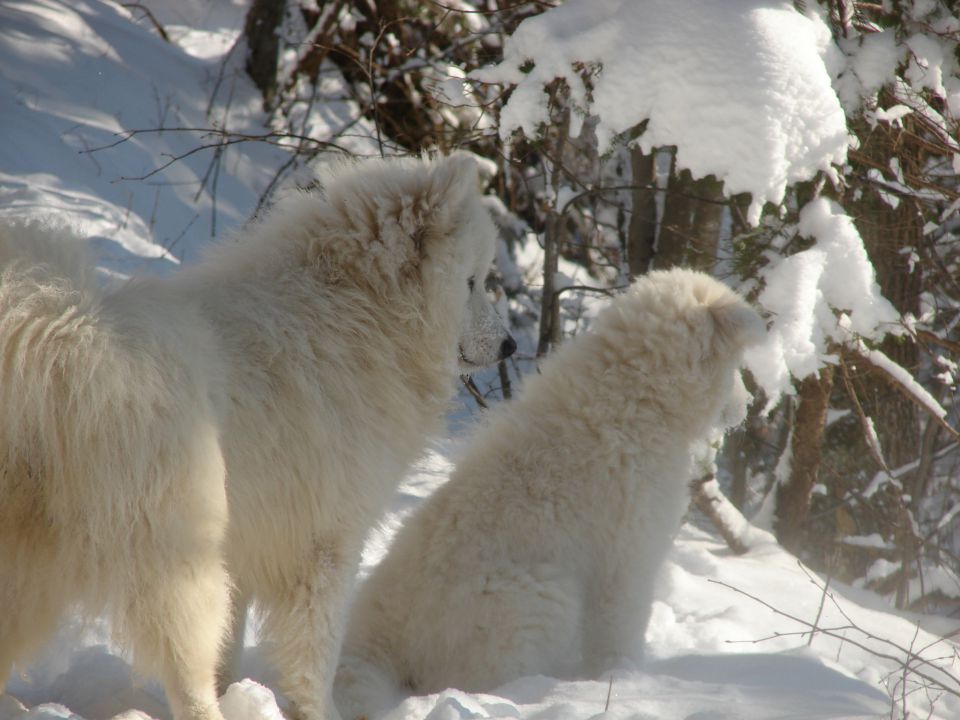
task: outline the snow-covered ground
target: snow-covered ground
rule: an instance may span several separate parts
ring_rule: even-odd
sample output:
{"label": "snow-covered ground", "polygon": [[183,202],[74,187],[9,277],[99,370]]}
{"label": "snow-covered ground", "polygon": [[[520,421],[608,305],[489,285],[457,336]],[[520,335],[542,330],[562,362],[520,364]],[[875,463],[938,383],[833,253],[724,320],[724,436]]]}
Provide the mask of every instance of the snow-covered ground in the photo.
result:
{"label": "snow-covered ground", "polygon": [[[899,703],[904,678],[909,708],[920,716],[943,720],[960,718],[960,699],[922,688],[922,677],[902,668],[894,644],[921,654],[931,665],[912,662],[913,669],[960,689],[959,683],[935,668],[942,665],[956,676],[960,669],[954,646],[915,621],[884,610],[875,596],[855,589],[831,585],[824,602],[823,582],[761,531],[753,531],[754,545],[748,555],[734,556],[716,536],[685,523],[658,582],[657,600],[647,635],[649,658],[643,670],[625,670],[600,679],[561,681],[544,677],[519,678],[489,694],[468,694],[454,690],[423,697],[411,697],[383,716],[395,720],[465,720],[469,718],[536,718],[546,720],[582,720],[595,717],[670,720],[733,720],[889,718],[892,703]],[[9,701],[0,701],[0,719],[108,718],[133,708],[159,718],[169,717],[158,683],[135,676],[121,654],[110,647],[106,627],[98,623],[85,626],[77,621],[67,623],[36,665],[13,676],[9,690],[32,708],[27,717]],[[363,573],[379,560],[402,519],[445,479],[451,467],[448,441],[439,444],[407,478],[382,526],[373,532],[364,556]],[[251,678],[231,687],[222,703],[228,720],[280,720],[269,669],[261,659],[254,630],[249,632],[243,673]],[[922,624],[940,632],[953,628],[947,621],[927,617]],[[808,622],[835,635],[816,634],[810,643]]]}
{"label": "snow-covered ground", "polygon": [[[215,138],[176,129],[217,126],[250,133],[265,132],[259,98],[229,50],[244,16],[243,0],[147,2],[175,42],[164,42],[138,10],[103,0],[4,0],[0,10],[0,213],[56,214],[91,236],[105,272],[121,274],[167,272],[193,260],[206,242],[245,222],[287,157],[281,149],[253,142],[189,154],[154,175],[153,170]],[[409,699],[387,714],[396,720],[482,718],[648,718],[685,720],[902,717],[904,702],[913,717],[953,720],[960,717],[960,664],[955,646],[941,638],[959,623],[894,614],[869,593],[832,584],[825,596],[820,579],[758,530],[749,553],[735,557],[718,539],[695,524],[685,524],[662,574],[648,636],[649,660],[644,668],[577,682],[522,677],[488,695],[454,692]],[[103,623],[70,617],[34,664],[17,670],[8,683],[12,696],[0,696],[0,718],[109,718],[134,709],[160,719],[169,715],[158,683],[134,675]],[[364,560],[364,572],[381,556],[404,516],[446,478],[458,438],[443,438],[404,483],[381,527],[372,534]],[[280,720],[271,677],[251,630],[243,670],[250,679],[232,686],[222,703],[228,720]],[[147,130],[114,147],[91,151],[114,143],[130,130]],[[807,622],[825,630],[809,639]],[[466,404],[455,411],[461,420],[471,412]],[[327,108],[330,123],[337,121],[337,108]],[[935,689],[938,681],[956,694]]]}

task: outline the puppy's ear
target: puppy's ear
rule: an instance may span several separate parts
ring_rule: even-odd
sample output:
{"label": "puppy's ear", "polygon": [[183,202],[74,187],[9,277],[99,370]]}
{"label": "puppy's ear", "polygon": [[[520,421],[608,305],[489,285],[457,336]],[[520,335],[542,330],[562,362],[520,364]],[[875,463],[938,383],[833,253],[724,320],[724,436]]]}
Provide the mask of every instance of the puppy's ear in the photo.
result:
{"label": "puppy's ear", "polygon": [[718,350],[727,352],[738,351],[762,341],[766,332],[765,324],[756,310],[740,298],[735,296],[718,299],[709,305],[708,309],[713,320],[715,331],[714,342]]}

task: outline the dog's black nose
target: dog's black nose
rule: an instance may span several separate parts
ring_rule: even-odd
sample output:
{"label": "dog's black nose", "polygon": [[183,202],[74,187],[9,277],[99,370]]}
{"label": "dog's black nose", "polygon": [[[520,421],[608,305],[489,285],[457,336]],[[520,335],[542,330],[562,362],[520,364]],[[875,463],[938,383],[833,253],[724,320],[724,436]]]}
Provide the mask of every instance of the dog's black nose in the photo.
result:
{"label": "dog's black nose", "polygon": [[501,360],[505,359],[512,355],[516,351],[517,347],[516,341],[512,337],[508,335],[501,345],[500,349],[499,358]]}

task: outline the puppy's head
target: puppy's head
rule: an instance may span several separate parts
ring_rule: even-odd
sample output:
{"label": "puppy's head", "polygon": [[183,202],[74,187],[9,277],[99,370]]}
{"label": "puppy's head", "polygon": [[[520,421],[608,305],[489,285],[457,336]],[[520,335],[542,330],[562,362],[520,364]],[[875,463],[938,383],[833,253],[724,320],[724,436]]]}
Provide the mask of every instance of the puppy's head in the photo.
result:
{"label": "puppy's head", "polygon": [[598,317],[593,331],[605,338],[609,356],[626,367],[644,392],[662,397],[672,407],[707,421],[737,424],[744,414],[749,397],[738,375],[744,349],[764,338],[765,326],[759,314],[734,291],[706,274],[685,269],[652,272],[636,280],[629,290]]}
{"label": "puppy's head", "polygon": [[628,291],[614,302],[598,319],[598,325],[608,325],[615,334],[623,336],[624,342],[638,353],[652,360],[687,366],[729,358],[738,360],[744,348],[761,340],[765,332],[765,326],[758,313],[735,292],[722,283],[704,273],[677,267],[671,270],[654,271],[637,279]]}

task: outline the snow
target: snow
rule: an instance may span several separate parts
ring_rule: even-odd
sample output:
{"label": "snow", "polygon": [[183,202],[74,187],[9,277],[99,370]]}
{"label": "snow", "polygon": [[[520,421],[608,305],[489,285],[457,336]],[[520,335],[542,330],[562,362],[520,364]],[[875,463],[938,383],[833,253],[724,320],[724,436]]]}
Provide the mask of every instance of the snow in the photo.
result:
{"label": "snow", "polygon": [[[169,271],[182,260],[193,260],[200,246],[244,223],[289,154],[262,142],[195,151],[201,145],[217,145],[219,137],[183,129],[216,127],[255,134],[266,133],[260,98],[237,58],[226,52],[235,40],[244,16],[244,5],[226,0],[198,4],[185,1],[148,3],[159,19],[199,23],[184,40],[187,49],[163,41],[138,9],[104,1],[16,0],[0,5],[0,92],[4,109],[0,116],[0,212],[23,214],[61,213],[94,243],[108,268],[122,274]],[[325,117],[330,125],[319,130],[329,135],[340,119],[332,109]],[[133,130],[144,132],[110,148]]]}
{"label": "snow", "polygon": [[204,59],[218,59],[227,53],[237,38],[238,31],[242,24],[247,5],[241,0],[208,0],[202,3],[191,0],[148,0],[139,3],[140,7],[130,7],[131,14],[143,28],[149,27],[150,20],[147,11],[163,27],[171,41],[191,56]]}
{"label": "snow", "polygon": [[[195,153],[144,180],[134,180],[207,140],[172,128],[222,126],[254,133],[267,129],[258,96],[228,52],[241,26],[245,4],[239,0],[158,0],[146,2],[176,43],[163,42],[141,11],[104,0],[6,0],[0,7],[0,213],[55,214],[90,234],[103,270],[114,274],[161,273],[193,260],[203,245],[244,223],[288,155],[259,143],[224,148],[215,165],[212,150]],[[407,699],[385,715],[392,720],[482,718],[716,720],[899,718],[902,696],[912,716],[944,720],[960,717],[958,695],[916,689],[921,676],[900,666],[908,648],[923,649],[926,673],[957,689],[935,666],[958,673],[955,648],[936,633],[955,629],[946,623],[928,632],[863,590],[832,585],[819,623],[822,633],[806,635],[824,596],[822,584],[762,531],[733,515],[751,550],[737,557],[712,535],[690,523],[684,525],[660,577],[647,642],[649,658],[643,668],[617,670],[612,677],[565,681],[541,677],[521,678],[488,694],[445,693]],[[836,100],[826,96],[824,71],[812,49],[823,32],[816,21],[794,13],[785,3],[729,2],[722,13],[709,3],[638,2],[636,16],[619,3],[570,1],[510,44],[513,60],[536,32],[556,32],[569,39],[568,55],[546,60],[569,73],[570,47],[617,47],[630,64],[648,60],[660,72],[634,74],[626,96],[651,112],[650,143],[688,145],[681,158],[698,174],[719,173],[732,191],[749,190],[759,199],[775,199],[782,184],[842,159],[845,135],[836,124]],[[813,368],[836,317],[830,307],[847,312],[851,329],[865,335],[890,318],[874,289],[851,229],[832,204],[811,207],[801,228],[817,240],[807,256],[774,264],[766,278],[766,301],[781,348],[770,387],[782,389],[775,373]],[[157,680],[136,675],[123,652],[110,644],[108,624],[70,614],[31,665],[16,669],[0,702],[0,720],[167,720],[169,711]],[[382,524],[373,530],[364,553],[362,573],[380,559],[405,517],[449,476],[457,438],[446,437],[405,480]],[[252,628],[241,670],[245,679],[231,686],[220,703],[228,720],[281,720],[281,698]],[[523,83],[510,113],[521,125],[536,119],[536,104],[522,105],[533,90]],[[628,79],[612,73],[597,84],[596,102],[608,103]],[[537,266],[537,243],[528,241],[517,258],[516,274]],[[682,97],[669,88],[683,73],[708,72],[702,86],[687,84]],[[160,127],[103,151],[87,152],[118,141],[116,133]],[[629,113],[605,118],[607,142]],[[702,128],[717,154],[689,141]],[[578,283],[582,268],[562,263],[561,270]],[[930,579],[946,591],[956,579],[937,575]],[[208,170],[217,173],[216,191],[202,181]],[[591,299],[584,309],[588,317],[603,300]],[[770,42],[777,35],[793,38],[786,46]],[[324,117],[335,125],[339,109]],[[654,87],[661,72],[669,82]]]}
{"label": "snow", "polygon": [[773,256],[762,274],[766,284],[757,301],[774,317],[765,342],[749,349],[744,362],[768,397],[767,409],[772,408],[782,395],[793,393],[791,377],[802,379],[818,371],[823,364],[831,361],[828,345],[831,341],[846,342],[853,336],[876,339],[895,329],[900,316],[881,293],[861,238],[851,218],[835,202],[818,197],[802,209],[797,230],[800,235],[816,239],[813,247],[786,257]]}
{"label": "snow", "polygon": [[[595,718],[646,718],[662,720],[766,720],[777,717],[809,720],[889,717],[894,688],[902,675],[898,664],[856,646],[855,642],[893,656],[899,656],[886,639],[905,649],[930,646],[923,654],[935,665],[960,670],[948,643],[883,609],[878,598],[861,590],[831,585],[834,600],[827,601],[817,626],[848,637],[846,641],[818,633],[810,646],[808,631],[817,618],[824,581],[806,571],[768,535],[752,528],[750,552],[732,557],[722,541],[690,524],[684,526],[658,581],[653,616],[647,635],[648,660],[642,669],[620,669],[605,678],[565,681],[542,677],[520,678],[485,695],[451,691],[407,699],[381,716],[389,720],[500,718],[541,718],[548,720]],[[104,625],[78,635],[76,627],[61,634],[42,662],[13,677],[9,690],[28,704],[37,703],[31,718],[107,718],[133,706],[161,718],[166,711],[159,686],[132,674],[122,655],[108,645]],[[449,443],[440,444],[404,482],[385,523],[370,536],[361,572],[365,573],[378,562],[402,519],[446,479],[451,467]],[[281,715],[254,632],[250,634],[243,669],[253,677],[232,685],[220,703],[227,720],[280,720]],[[960,699],[943,695],[933,705],[932,719],[947,720],[960,714]],[[908,699],[910,710],[925,716],[930,706],[923,692],[913,692]],[[765,603],[804,622],[795,622],[770,610]],[[947,585],[950,579],[931,576],[931,582]],[[13,712],[2,717],[28,720],[27,716]]]}
{"label": "snow", "polygon": [[857,346],[861,354],[870,361],[870,363],[884,371],[890,377],[917,402],[936,418],[941,419],[945,418],[947,413],[940,403],[912,376],[901,366],[893,361],[884,354],[878,350],[867,347],[862,341],[858,341]]}
{"label": "snow", "polygon": [[842,542],[847,545],[864,548],[870,548],[880,550],[894,550],[895,546],[884,540],[877,532],[872,534],[863,536],[848,536],[843,538]]}
{"label": "snow", "polygon": [[[795,11],[791,3],[766,0],[730,0],[721,4],[707,0],[651,0],[641,3],[628,0],[571,0],[543,14],[527,19],[506,42],[501,64],[472,73],[478,81],[516,85],[500,116],[500,136],[507,140],[516,129],[533,138],[549,120],[544,85],[561,76],[568,82],[574,107],[599,117],[597,135],[601,153],[609,149],[615,137],[648,119],[646,129],[638,141],[646,152],[655,147],[677,146],[676,162],[698,178],[712,174],[723,181],[726,194],[751,193],[749,220],[756,225],[764,202],[781,203],[788,183],[811,178],[820,170],[832,175],[832,165],[845,162],[847,139],[845,119],[822,57],[829,42],[829,30],[817,16],[805,16]],[[572,64],[577,61],[599,67],[589,92]],[[571,134],[578,134],[575,116]]]}
{"label": "snow", "polygon": [[906,77],[914,89],[928,88],[940,97],[946,97],[944,82],[943,66],[947,58],[942,44],[933,38],[925,35],[917,34],[907,38],[906,43],[911,52],[912,56],[906,72]]}
{"label": "snow", "polygon": [[835,88],[846,110],[854,113],[865,99],[875,101],[878,91],[894,76],[897,66],[903,61],[905,52],[903,46],[898,44],[894,30],[887,30],[841,40],[841,47],[844,57],[839,66],[834,83]]}

